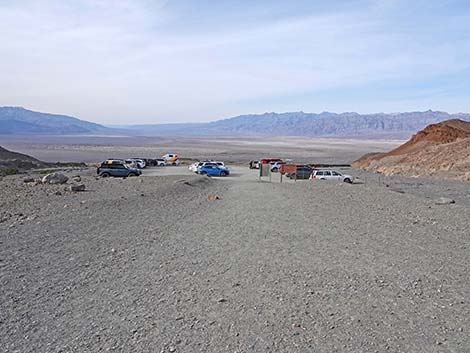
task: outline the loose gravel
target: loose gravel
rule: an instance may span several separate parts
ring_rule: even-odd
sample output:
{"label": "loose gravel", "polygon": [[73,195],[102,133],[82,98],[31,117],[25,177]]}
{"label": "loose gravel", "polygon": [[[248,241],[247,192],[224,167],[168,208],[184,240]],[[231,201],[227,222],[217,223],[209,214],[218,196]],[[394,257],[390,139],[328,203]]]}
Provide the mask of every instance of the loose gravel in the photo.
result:
{"label": "loose gravel", "polygon": [[465,204],[436,205],[433,200],[374,184],[345,184],[303,181],[279,183],[259,182],[254,175],[221,179],[192,176],[163,176],[120,179],[99,179],[85,175],[80,179],[88,191],[75,193],[65,190],[66,186],[34,185],[13,177],[4,178],[0,183],[0,351],[7,352],[427,352],[470,352],[470,252],[470,208]]}

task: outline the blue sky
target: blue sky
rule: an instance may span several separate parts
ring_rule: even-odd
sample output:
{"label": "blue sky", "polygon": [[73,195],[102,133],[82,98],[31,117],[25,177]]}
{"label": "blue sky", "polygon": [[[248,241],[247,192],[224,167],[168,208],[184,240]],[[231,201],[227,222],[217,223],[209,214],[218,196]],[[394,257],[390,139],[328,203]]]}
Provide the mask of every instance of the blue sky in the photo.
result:
{"label": "blue sky", "polygon": [[470,2],[466,0],[382,0],[279,1],[167,0],[0,0],[0,105],[18,105],[35,110],[73,115],[85,119],[108,124],[207,121],[248,113],[295,111],[316,112],[326,111],[389,112],[433,109],[454,112],[470,112]]}

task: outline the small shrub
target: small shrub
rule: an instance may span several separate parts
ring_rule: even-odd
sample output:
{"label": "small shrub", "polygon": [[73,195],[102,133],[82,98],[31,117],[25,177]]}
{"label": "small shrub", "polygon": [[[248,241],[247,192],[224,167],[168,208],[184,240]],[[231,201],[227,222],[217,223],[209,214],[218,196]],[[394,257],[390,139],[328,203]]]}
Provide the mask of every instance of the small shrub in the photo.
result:
{"label": "small shrub", "polygon": [[18,174],[18,169],[13,167],[9,167],[4,169],[4,174],[7,175],[13,175]]}

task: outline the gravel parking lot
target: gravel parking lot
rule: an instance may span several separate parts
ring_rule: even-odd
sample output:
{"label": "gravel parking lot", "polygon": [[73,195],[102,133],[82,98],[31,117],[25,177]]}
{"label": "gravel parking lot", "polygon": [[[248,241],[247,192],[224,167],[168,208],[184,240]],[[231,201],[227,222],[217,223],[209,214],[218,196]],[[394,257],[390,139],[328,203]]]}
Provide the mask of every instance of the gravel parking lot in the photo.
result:
{"label": "gravel parking lot", "polygon": [[434,199],[444,192],[457,194],[469,184],[436,182],[435,188],[425,180],[413,179],[431,187],[402,187],[409,181],[396,179],[388,187],[370,174],[366,183],[352,184],[302,181],[274,182],[258,182],[256,171],[233,166],[233,176],[224,179],[193,176],[184,166],[148,169],[141,178],[95,180],[91,173],[81,172],[87,191],[78,193],[66,192],[63,186],[25,184],[20,177],[8,177],[0,181],[0,351],[5,352],[383,352],[470,352],[470,252],[470,208],[464,191],[453,205],[436,205]]}

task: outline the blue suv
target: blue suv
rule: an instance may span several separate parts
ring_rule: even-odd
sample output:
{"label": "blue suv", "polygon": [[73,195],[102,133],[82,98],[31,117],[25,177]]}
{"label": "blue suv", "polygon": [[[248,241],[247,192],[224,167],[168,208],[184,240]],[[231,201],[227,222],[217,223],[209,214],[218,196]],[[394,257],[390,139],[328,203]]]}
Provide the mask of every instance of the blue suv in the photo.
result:
{"label": "blue suv", "polygon": [[124,177],[139,176],[143,173],[140,169],[134,168],[129,167],[124,161],[120,160],[107,160],[101,164],[101,166],[97,168],[97,174],[103,177],[107,177],[111,176],[116,177]]}
{"label": "blue suv", "polygon": [[229,169],[223,166],[222,166],[215,164],[205,164],[207,165],[200,166],[198,172],[198,173],[202,175],[219,176],[228,176],[230,173]]}

